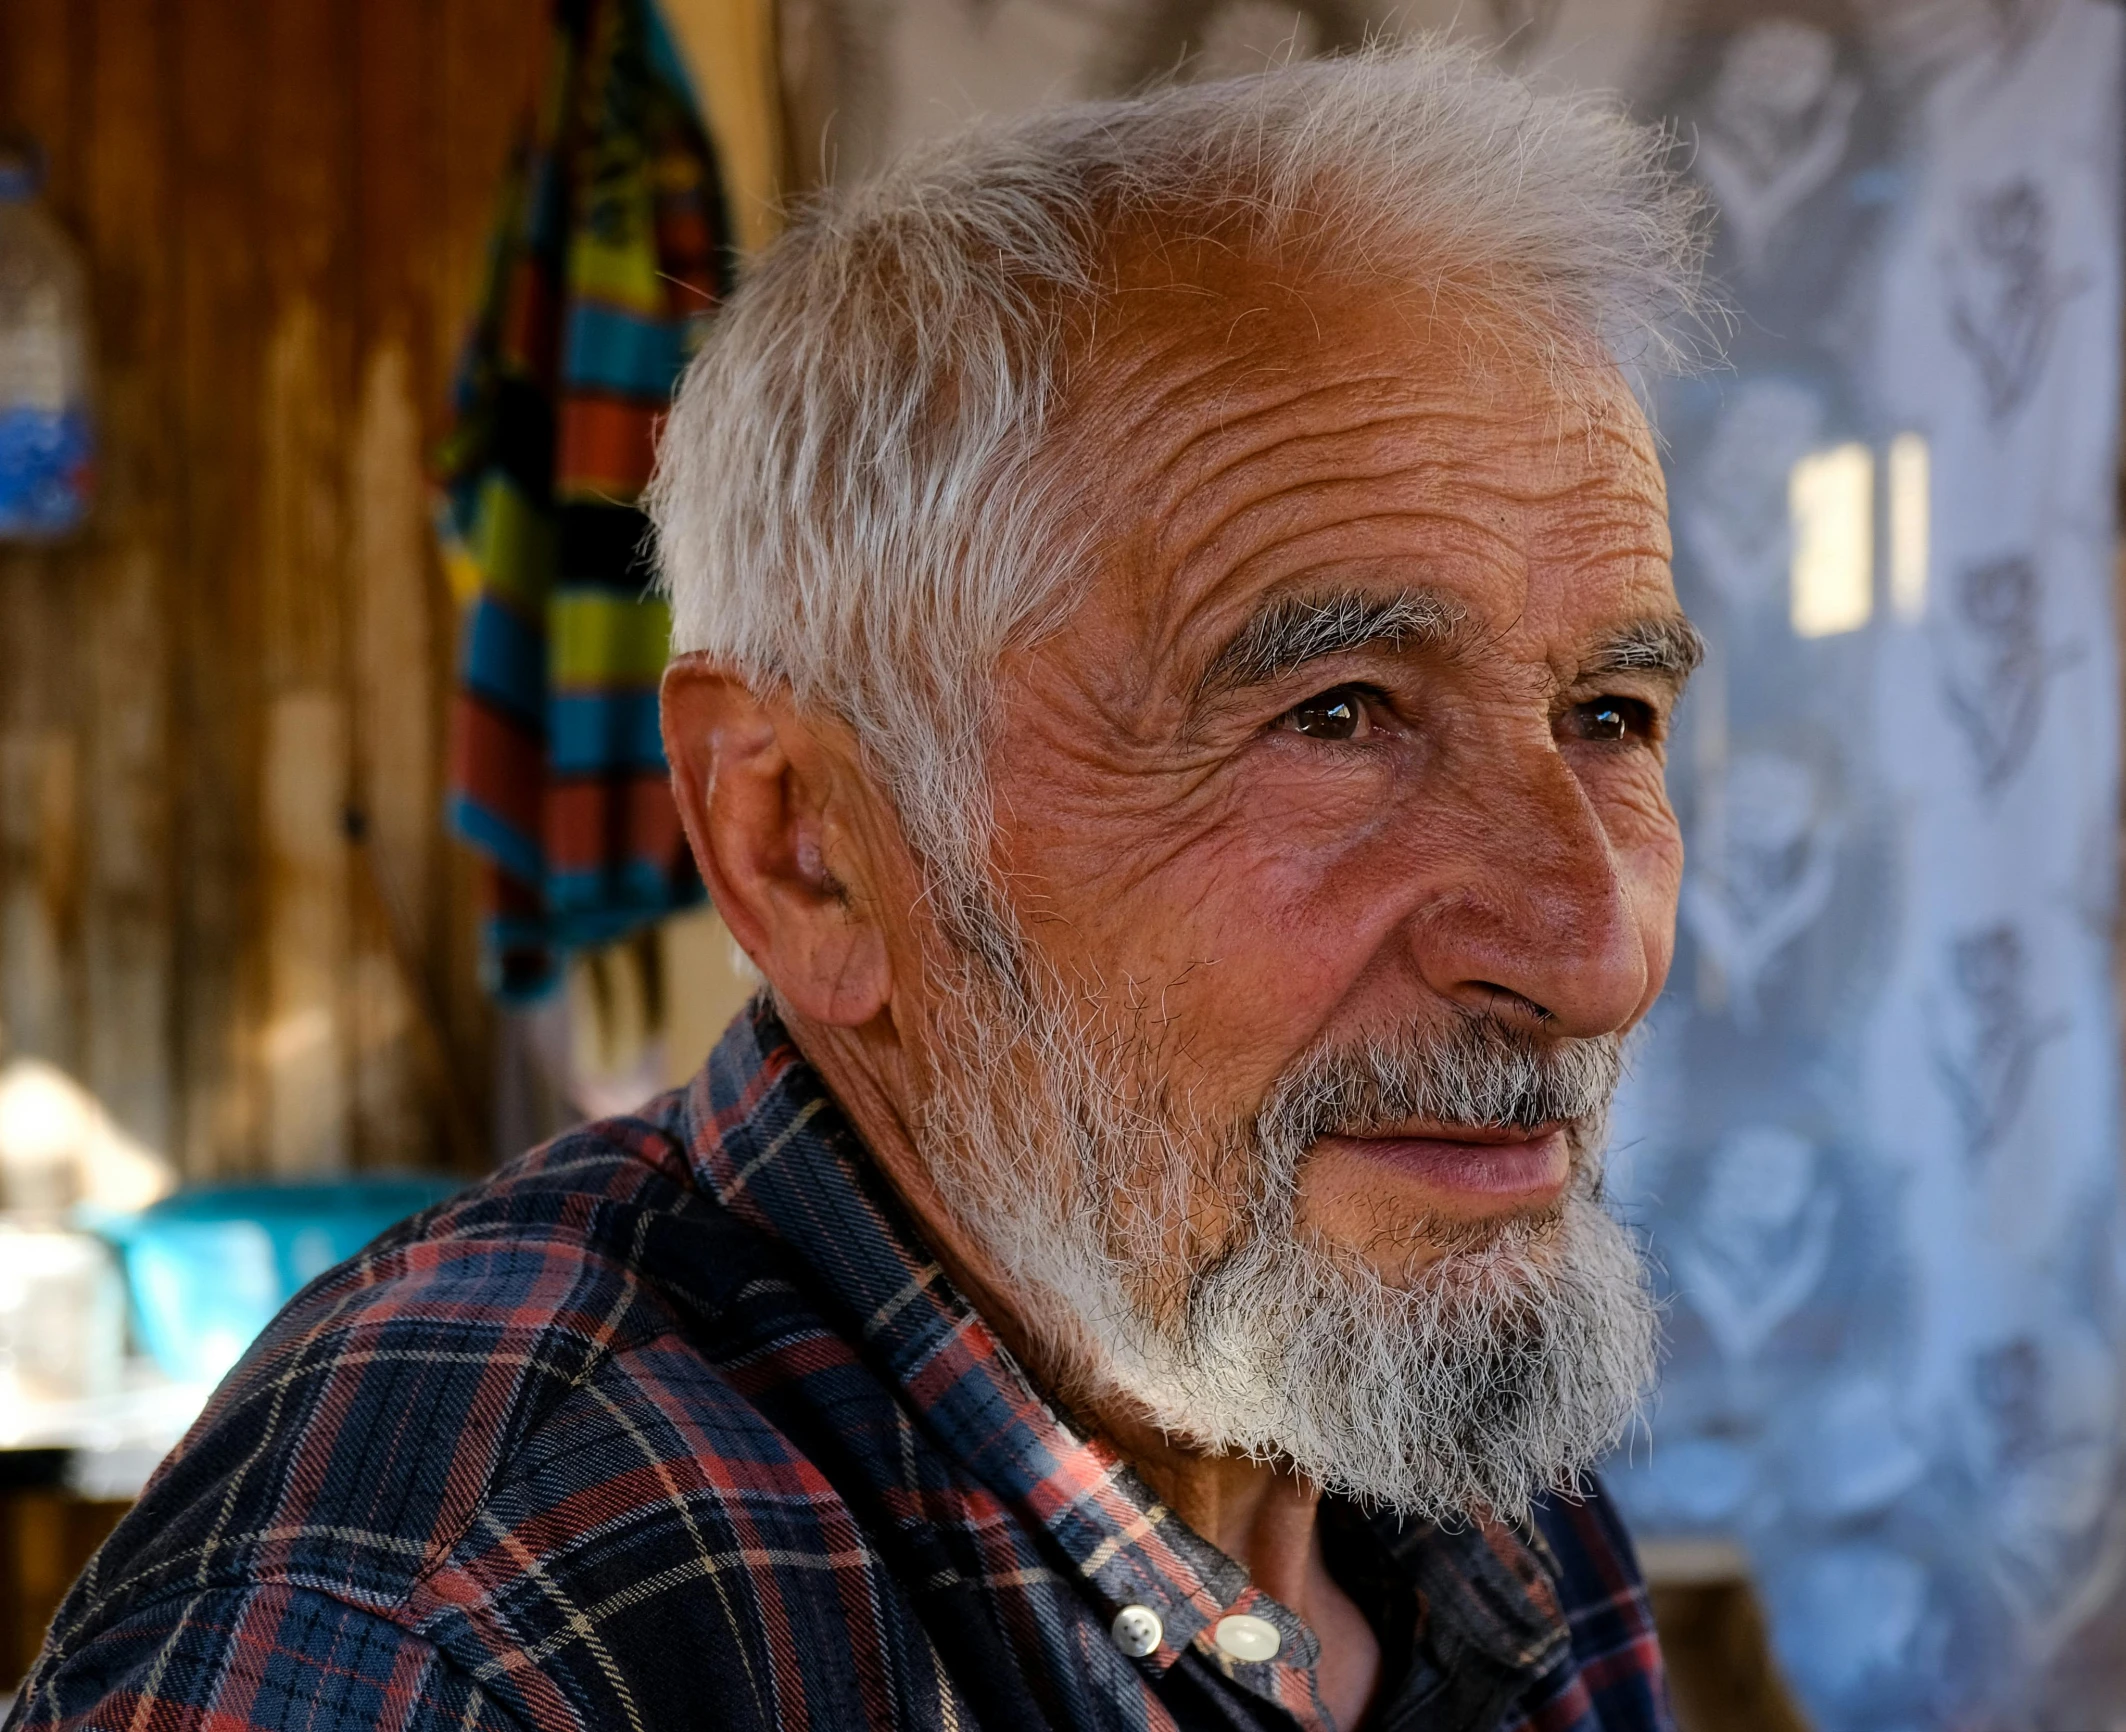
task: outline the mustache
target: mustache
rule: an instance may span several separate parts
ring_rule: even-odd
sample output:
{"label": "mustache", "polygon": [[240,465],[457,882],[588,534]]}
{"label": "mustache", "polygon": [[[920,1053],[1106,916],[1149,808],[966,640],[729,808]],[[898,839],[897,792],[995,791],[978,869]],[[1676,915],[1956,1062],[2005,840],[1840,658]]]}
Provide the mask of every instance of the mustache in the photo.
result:
{"label": "mustache", "polygon": [[1317,1049],[1281,1081],[1258,1117],[1258,1132],[1267,1146],[1301,1150],[1324,1137],[1368,1135],[1415,1118],[1470,1129],[1532,1132],[1548,1125],[1590,1126],[1603,1118],[1625,1070],[1625,1039],[1616,1034],[1582,1038],[1545,1037],[1480,1013],[1434,1029],[1411,1028]]}

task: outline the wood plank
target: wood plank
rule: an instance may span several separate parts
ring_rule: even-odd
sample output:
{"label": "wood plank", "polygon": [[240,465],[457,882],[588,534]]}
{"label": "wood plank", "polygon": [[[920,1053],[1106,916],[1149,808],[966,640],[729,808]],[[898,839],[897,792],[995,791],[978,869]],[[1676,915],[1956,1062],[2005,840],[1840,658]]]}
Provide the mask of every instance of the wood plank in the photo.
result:
{"label": "wood plank", "polygon": [[436,337],[440,356],[454,357],[478,292],[502,170],[537,92],[546,58],[550,8],[519,0],[442,0],[436,69],[444,151],[435,187],[439,224],[434,256]]}
{"label": "wood plank", "polygon": [[432,1063],[424,1088],[422,1045],[431,987],[423,977],[434,924],[435,857],[440,829],[439,751],[435,712],[438,655],[431,604],[419,417],[410,356],[403,340],[386,338],[365,356],[353,444],[351,565],[359,803],[365,817],[364,844],[353,870],[370,874],[361,922],[354,1015],[355,1092],[358,1146],[379,1165],[427,1159],[433,1088],[451,1079]]}
{"label": "wood plank", "polygon": [[12,1689],[32,1663],[54,1612],[79,1572],[131,1505],[126,1503],[77,1499],[55,1489],[0,1490],[0,1692]]}
{"label": "wood plank", "polygon": [[350,1161],[350,1131],[346,1045],[350,884],[344,818],[349,714],[344,693],[332,686],[310,685],[277,690],[266,702],[261,836],[266,859],[266,1014],[258,1039],[264,1094],[265,1165],[277,1175],[302,1176],[342,1170]]}
{"label": "wood plank", "polygon": [[262,844],[265,874],[265,1023],[261,1033],[267,1166],[295,1175],[343,1169],[352,1158],[349,1033],[352,944],[352,857],[344,819],[352,794],[345,606],[345,464],[352,357],[351,225],[345,219],[353,201],[352,14],[343,0],[307,0],[259,12],[266,73],[262,120],[264,229],[268,306],[261,406],[261,649],[267,697]]}
{"label": "wood plank", "polygon": [[79,742],[72,707],[68,570],[46,554],[15,551],[0,555],[0,694],[5,694],[0,716],[0,1023],[8,1055],[35,1055],[71,1071],[79,1067]]}
{"label": "wood plank", "polygon": [[21,1677],[34,1661],[50,1619],[65,1591],[67,1558],[65,1516],[59,1494],[48,1492],[0,1493],[0,1585],[0,1606],[6,1610],[5,1627],[0,1629],[0,1676],[12,1681]]}
{"label": "wood plank", "polygon": [[[536,96],[546,63],[551,8],[518,0],[439,0],[431,28],[431,111],[436,117],[430,210],[432,224],[424,250],[430,324],[430,376],[423,400],[429,406],[431,434],[441,432],[449,379],[481,279],[501,175]],[[496,1016],[478,977],[479,901],[476,863],[467,849],[450,843],[442,855],[445,983],[453,1049],[484,1078],[494,1063]],[[446,667],[455,668],[457,619],[447,605],[438,630]]]}
{"label": "wood plank", "polygon": [[167,37],[161,0],[93,0],[81,206],[98,314],[101,497],[83,567],[83,639],[90,699],[86,730],[88,854],[83,895],[84,1081],[127,1130],[157,1150],[169,1148],[174,1130],[169,842],[169,562],[175,527],[167,367],[172,254]]}
{"label": "wood plank", "polygon": [[70,0],[9,0],[0,21],[9,52],[0,55],[0,115],[9,127],[27,131],[44,150],[48,174],[45,197],[63,220],[70,220],[73,211],[83,127],[78,92],[86,71],[84,18]]}
{"label": "wood plank", "polygon": [[[74,625],[79,614],[72,575],[78,557],[67,549],[0,548],[0,1052],[35,1054],[70,1069],[78,1066],[80,1045],[79,901],[72,878],[80,853],[78,813],[80,753]],[[70,222],[79,121],[74,98],[83,59],[78,21],[64,0],[13,0],[0,18],[0,124],[29,133],[44,150],[47,166],[46,203],[63,223]]]}
{"label": "wood plank", "polygon": [[355,974],[351,1010],[355,1150],[364,1165],[405,1165],[434,1156],[440,1093],[456,1085],[443,1033],[432,1027],[440,829],[440,639],[423,466],[422,380],[429,324],[420,254],[427,232],[433,117],[423,63],[435,9],[431,0],[365,0],[356,17],[356,238],[358,353],[349,481],[349,604],[354,708],[354,797],[364,823],[355,856]]}
{"label": "wood plank", "polygon": [[260,1000],[257,814],[260,748],[259,543],[256,512],[261,360],[258,337],[266,312],[257,266],[263,227],[256,180],[263,141],[256,108],[264,75],[255,14],[226,0],[186,0],[173,6],[179,145],[174,197],[179,223],[175,354],[181,515],[174,616],[177,801],[172,833],[179,877],[174,954],[183,1115],[178,1139],[188,1176],[254,1170],[259,1163],[261,1110],[254,1037]]}
{"label": "wood plank", "polygon": [[[415,346],[425,455],[449,423],[451,387],[469,304],[452,292],[449,265],[467,243],[475,259],[485,256],[492,205],[515,126],[529,109],[543,56],[548,8],[525,8],[501,18],[502,36],[491,41],[501,70],[478,87],[493,100],[476,99],[463,88],[465,31],[455,0],[427,0],[423,64],[428,69],[422,222],[416,266],[426,342]],[[497,1016],[479,978],[480,903],[473,859],[442,827],[439,814],[435,833],[437,877],[428,955],[433,1013],[456,1075],[456,1119],[473,1121],[457,1134],[454,1162],[474,1172],[491,1165]],[[436,657],[432,723],[439,756],[436,777],[439,799],[445,776],[444,753],[457,666],[459,609],[442,575],[432,536],[427,543],[431,631]],[[471,182],[458,172],[462,154],[487,162],[489,178],[483,199],[462,196]],[[456,184],[459,198],[436,196]]]}

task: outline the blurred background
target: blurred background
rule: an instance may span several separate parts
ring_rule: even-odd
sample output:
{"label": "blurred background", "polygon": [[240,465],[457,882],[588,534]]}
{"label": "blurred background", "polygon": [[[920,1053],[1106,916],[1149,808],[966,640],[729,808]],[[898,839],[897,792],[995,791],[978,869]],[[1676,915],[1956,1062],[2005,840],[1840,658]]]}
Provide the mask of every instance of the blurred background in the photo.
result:
{"label": "blurred background", "polygon": [[1724,366],[1650,388],[1671,477],[1680,590],[1713,644],[1671,764],[1691,852],[1678,963],[1619,1112],[1614,1187],[1657,1261],[1672,1353],[1661,1395],[1608,1472],[1639,1533],[1691,1728],[2126,1728],[2126,1487],[2122,1474],[2117,568],[2123,9],[2091,0],[719,0],[8,0],[0,9],[0,1696],[27,1665],[59,1593],[258,1328],[297,1287],[381,1230],[572,1120],[626,1108],[692,1071],[751,985],[686,866],[655,740],[664,611],[646,592],[637,496],[661,405],[701,326],[791,200],[976,114],[1249,69],[1424,27],[1454,30],[1539,82],[1609,91],[1661,123],[1716,210],[1713,265],[1735,319]]}

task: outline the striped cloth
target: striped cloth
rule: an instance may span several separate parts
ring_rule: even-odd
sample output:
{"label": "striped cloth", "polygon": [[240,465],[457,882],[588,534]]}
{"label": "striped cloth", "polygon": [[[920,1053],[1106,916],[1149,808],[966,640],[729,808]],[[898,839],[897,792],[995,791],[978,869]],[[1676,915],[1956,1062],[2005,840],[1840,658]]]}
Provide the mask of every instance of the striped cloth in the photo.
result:
{"label": "striped cloth", "polygon": [[636,504],[650,473],[656,427],[705,316],[727,287],[732,269],[715,159],[653,0],[561,0],[547,91],[533,136],[512,167],[490,256],[487,287],[456,385],[456,424],[439,455],[446,561],[468,605],[452,734],[450,823],[485,860],[488,910],[485,958],[490,987],[506,1000],[533,997],[552,984],[566,949],[608,942],[701,896],[667,786],[656,704],[669,631],[665,603],[646,594],[645,519]]}
{"label": "striped cloth", "polygon": [[[937,1265],[885,1180],[771,1012],[757,1006],[735,1024],[694,1083],[631,1116],[574,1131],[382,1240],[302,1293],[240,1365],[64,1603],[10,1727],[431,1732],[467,1728],[1037,1732],[1327,1732],[1310,1629],[1159,1503],[1112,1450],[1046,1403]],[[1528,1529],[1474,1523],[1450,1531],[1329,1506],[1329,1566],[1379,1630],[1386,1658],[1378,1732],[1662,1732],[1671,1727],[1660,1656],[1630,1545],[1596,1486],[1544,1503]],[[1236,1661],[1211,1636],[1233,1611],[1266,1619],[1282,1637],[1273,1659]],[[1109,1632],[1127,1606],[1150,1607],[1164,1626],[1153,1653],[1125,1655]]]}

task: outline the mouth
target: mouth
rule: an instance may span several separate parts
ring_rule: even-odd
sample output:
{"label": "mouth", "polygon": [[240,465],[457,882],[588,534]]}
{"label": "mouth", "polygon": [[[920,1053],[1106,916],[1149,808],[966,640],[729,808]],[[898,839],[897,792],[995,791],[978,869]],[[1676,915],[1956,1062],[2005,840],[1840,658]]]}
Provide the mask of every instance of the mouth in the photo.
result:
{"label": "mouth", "polygon": [[1503,1128],[1421,1125],[1366,1134],[1323,1138],[1319,1148],[1350,1153],[1420,1185],[1441,1213],[1475,1216],[1543,1209],[1558,1200],[1571,1176],[1572,1153],[1566,1125],[1560,1122],[1533,1127]]}

